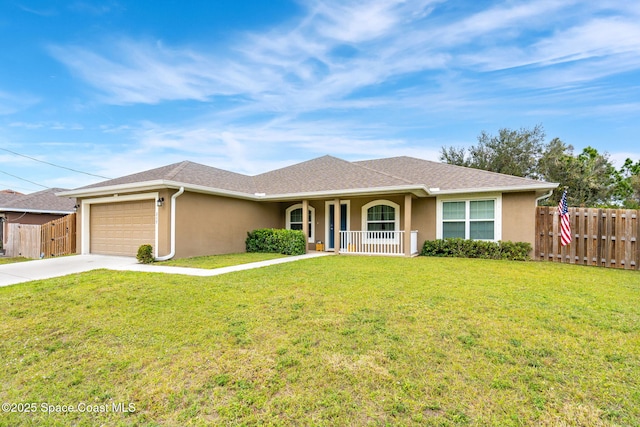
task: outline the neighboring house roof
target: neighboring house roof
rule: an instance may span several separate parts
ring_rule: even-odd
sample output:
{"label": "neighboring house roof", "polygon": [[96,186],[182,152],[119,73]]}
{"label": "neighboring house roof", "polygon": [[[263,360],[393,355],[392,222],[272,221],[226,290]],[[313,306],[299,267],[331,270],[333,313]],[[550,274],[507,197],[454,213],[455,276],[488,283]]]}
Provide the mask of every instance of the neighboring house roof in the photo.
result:
{"label": "neighboring house roof", "polygon": [[254,176],[248,176],[186,161],[59,193],[59,195],[77,197],[100,195],[116,192],[149,190],[166,187],[175,188],[184,187],[190,190],[250,199],[283,200],[303,197],[314,197],[397,192],[411,192],[419,196],[496,191],[547,191],[556,188],[558,184],[540,181],[408,157],[400,157],[354,162],[349,162],[329,155]]}
{"label": "neighboring house roof", "polygon": [[12,190],[4,190],[0,191],[0,206],[6,205],[5,204],[17,199],[18,197],[23,196],[23,194]]}
{"label": "neighboring house roof", "polygon": [[59,197],[55,194],[69,190],[58,188],[53,188],[25,195],[21,194],[5,200],[4,195],[0,195],[0,211],[9,212],[51,213],[54,214],[66,214],[74,212],[75,200],[67,197]]}

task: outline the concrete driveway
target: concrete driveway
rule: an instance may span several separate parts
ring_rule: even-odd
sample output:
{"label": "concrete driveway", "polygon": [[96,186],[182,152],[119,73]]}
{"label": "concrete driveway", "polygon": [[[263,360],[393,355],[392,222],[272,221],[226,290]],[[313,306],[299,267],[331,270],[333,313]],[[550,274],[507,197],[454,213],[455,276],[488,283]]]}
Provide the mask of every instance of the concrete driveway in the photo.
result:
{"label": "concrete driveway", "polygon": [[125,270],[138,264],[134,257],[125,257],[94,255],[75,255],[57,258],[53,258],[0,265],[0,286],[5,286],[35,280],[46,279],[104,268],[118,270]]}
{"label": "concrete driveway", "polygon": [[333,255],[331,252],[311,252],[306,254],[220,268],[214,269],[206,269],[160,266],[149,264],[139,264],[135,258],[131,257],[106,256],[102,255],[77,255],[0,265],[0,287],[36,280],[47,279],[99,269],[104,269],[153,273],[179,274],[204,277],[208,277],[240,271],[296,261],[310,258]]}

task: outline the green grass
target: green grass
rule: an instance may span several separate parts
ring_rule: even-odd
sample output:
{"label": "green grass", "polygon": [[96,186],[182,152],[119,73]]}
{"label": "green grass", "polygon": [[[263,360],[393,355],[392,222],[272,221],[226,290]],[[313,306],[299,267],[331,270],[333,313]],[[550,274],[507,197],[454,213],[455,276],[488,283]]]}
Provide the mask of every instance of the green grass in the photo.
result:
{"label": "green grass", "polygon": [[50,405],[133,403],[133,413],[1,414],[0,425],[107,425],[176,426],[190,425],[447,426],[557,426],[640,425],[640,273],[557,264],[455,259],[331,256],[208,278],[126,272],[101,271],[0,288],[0,397],[2,402],[46,402]]}
{"label": "green grass", "polygon": [[286,255],[270,253],[238,253],[234,254],[194,257],[190,258],[174,259],[167,261],[157,262],[153,265],[199,268],[208,269],[213,269],[237,265],[275,259],[284,257]]}
{"label": "green grass", "polygon": [[28,261],[29,259],[22,257],[0,257],[0,265],[5,264],[15,263],[19,262]]}

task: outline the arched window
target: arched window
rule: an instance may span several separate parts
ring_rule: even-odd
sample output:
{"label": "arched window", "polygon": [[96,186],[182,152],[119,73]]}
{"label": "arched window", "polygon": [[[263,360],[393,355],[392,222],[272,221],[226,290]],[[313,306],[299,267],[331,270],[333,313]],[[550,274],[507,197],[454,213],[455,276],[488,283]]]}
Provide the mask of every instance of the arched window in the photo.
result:
{"label": "arched window", "polygon": [[368,234],[367,238],[372,239],[394,239],[398,236],[392,232],[400,231],[400,221],[399,223],[400,212],[399,205],[387,200],[377,200],[366,204],[362,209],[362,217],[363,231],[372,232]]}
{"label": "arched window", "polygon": [[[303,223],[302,204],[295,204],[286,209],[286,228],[293,230],[303,230]],[[308,221],[309,225],[308,232],[308,242],[312,244],[315,240],[315,208],[309,205],[308,216]]]}

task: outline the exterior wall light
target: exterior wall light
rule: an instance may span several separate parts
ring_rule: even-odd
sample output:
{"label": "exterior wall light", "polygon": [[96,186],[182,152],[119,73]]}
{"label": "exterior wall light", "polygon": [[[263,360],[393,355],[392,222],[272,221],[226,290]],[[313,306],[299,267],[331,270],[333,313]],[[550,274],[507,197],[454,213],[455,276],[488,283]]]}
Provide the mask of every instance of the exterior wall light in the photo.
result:
{"label": "exterior wall light", "polygon": [[157,199],[157,205],[158,207],[162,207],[164,203],[164,197],[161,197]]}

